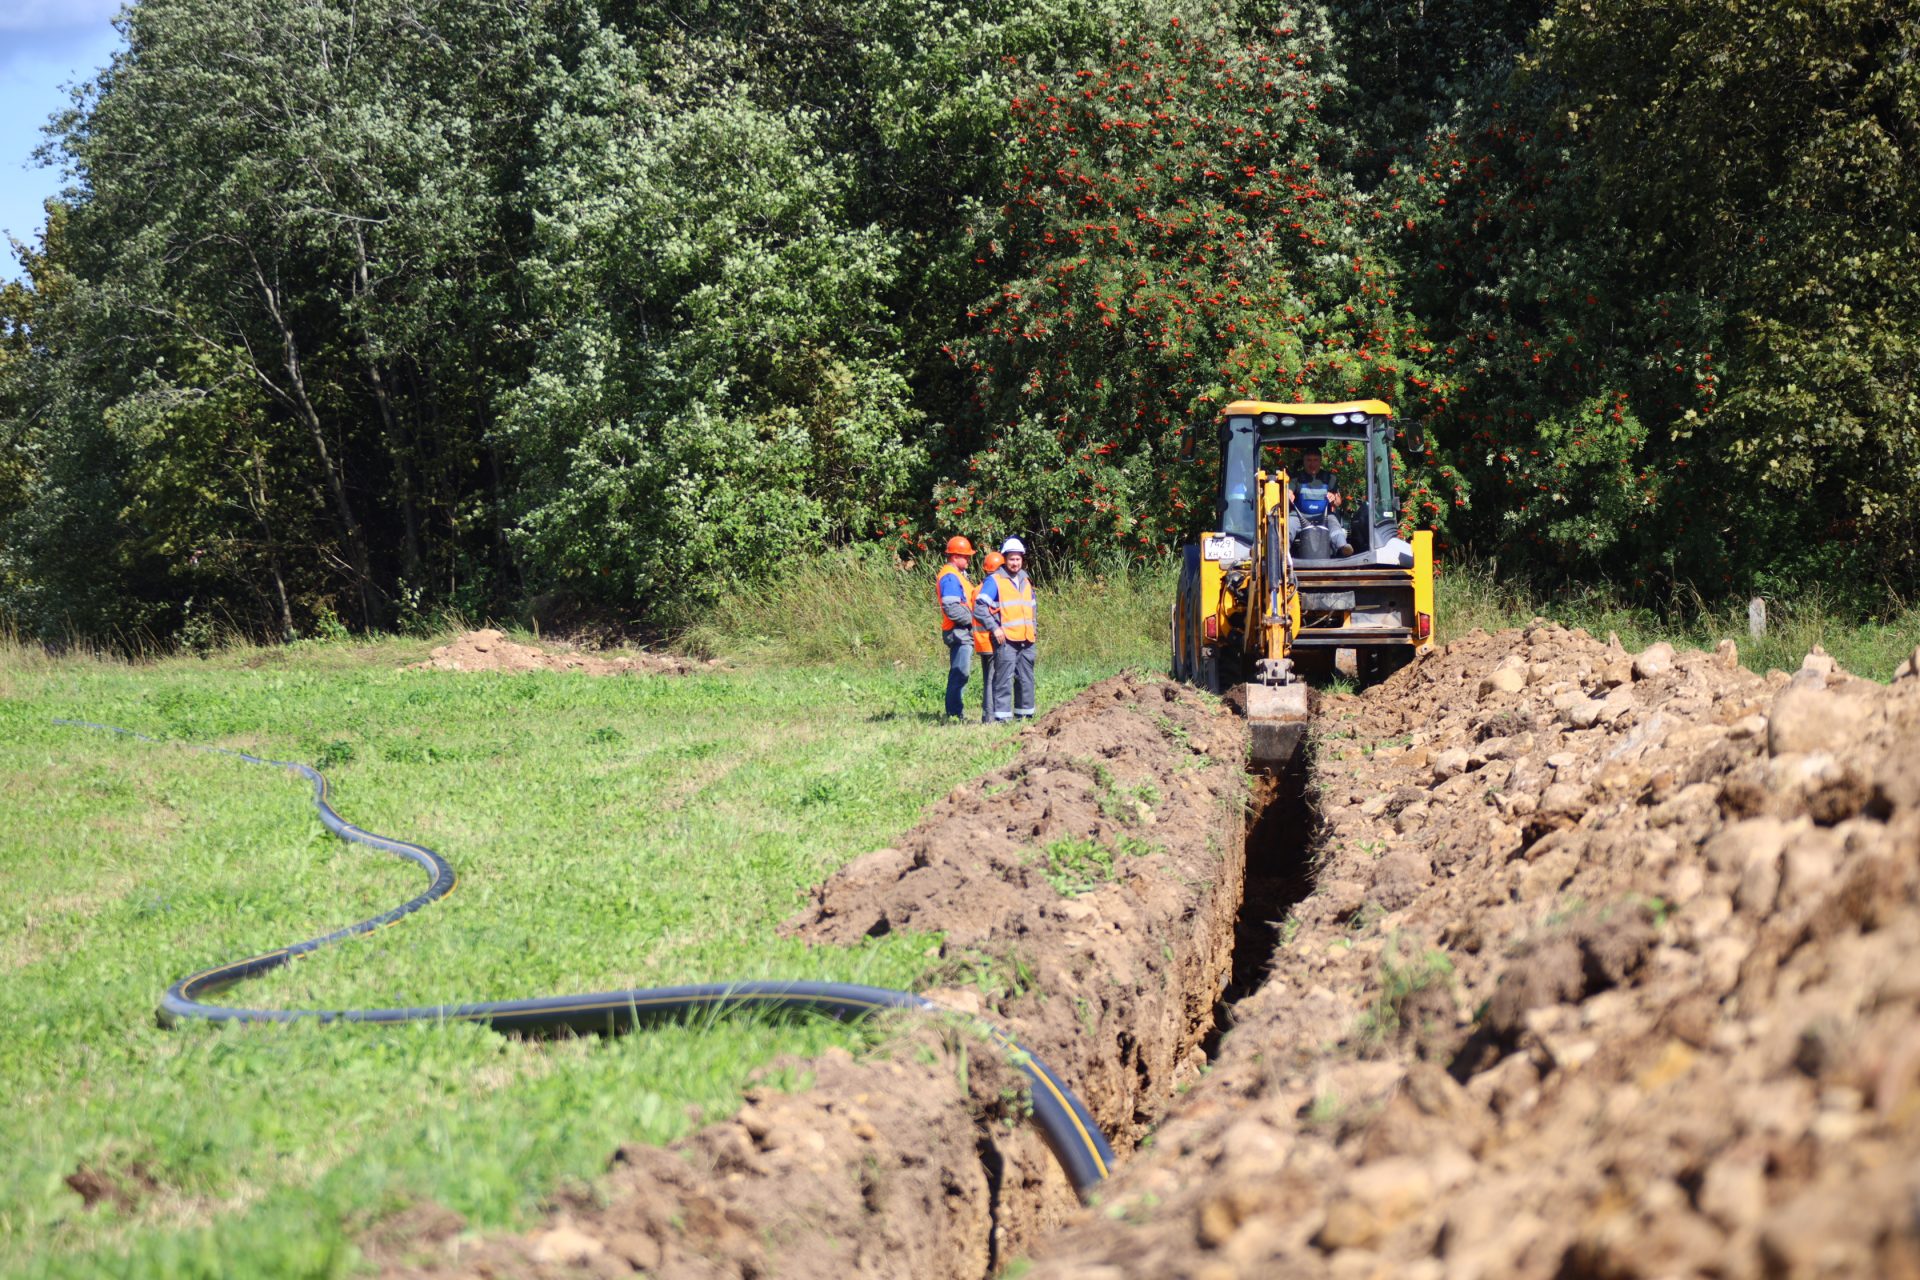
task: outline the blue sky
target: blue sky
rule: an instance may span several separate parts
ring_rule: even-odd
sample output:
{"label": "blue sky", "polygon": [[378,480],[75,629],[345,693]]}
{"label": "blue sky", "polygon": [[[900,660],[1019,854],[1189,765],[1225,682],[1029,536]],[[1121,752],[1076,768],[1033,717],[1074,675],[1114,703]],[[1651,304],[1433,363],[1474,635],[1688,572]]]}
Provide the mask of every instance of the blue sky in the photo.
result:
{"label": "blue sky", "polygon": [[[42,202],[65,184],[59,169],[36,167],[31,156],[48,116],[68,105],[69,97],[62,87],[87,78],[108,61],[121,40],[110,21],[120,7],[120,0],[0,0],[0,231],[32,242],[44,225]],[[0,278],[16,278],[20,268],[9,247],[0,236]]]}

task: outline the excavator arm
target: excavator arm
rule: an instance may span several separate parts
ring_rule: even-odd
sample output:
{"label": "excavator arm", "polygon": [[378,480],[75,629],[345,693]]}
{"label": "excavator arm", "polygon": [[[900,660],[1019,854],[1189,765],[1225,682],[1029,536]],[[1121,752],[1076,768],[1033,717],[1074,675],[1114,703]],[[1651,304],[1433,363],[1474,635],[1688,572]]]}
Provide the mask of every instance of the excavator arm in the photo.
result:
{"label": "excavator arm", "polygon": [[1254,581],[1259,584],[1259,604],[1249,639],[1256,642],[1253,680],[1247,686],[1246,705],[1252,739],[1251,762],[1255,769],[1274,771],[1294,761],[1304,738],[1308,711],[1306,687],[1294,672],[1291,650],[1300,627],[1300,605],[1286,522],[1291,493],[1286,472],[1259,473],[1258,531],[1254,556]]}

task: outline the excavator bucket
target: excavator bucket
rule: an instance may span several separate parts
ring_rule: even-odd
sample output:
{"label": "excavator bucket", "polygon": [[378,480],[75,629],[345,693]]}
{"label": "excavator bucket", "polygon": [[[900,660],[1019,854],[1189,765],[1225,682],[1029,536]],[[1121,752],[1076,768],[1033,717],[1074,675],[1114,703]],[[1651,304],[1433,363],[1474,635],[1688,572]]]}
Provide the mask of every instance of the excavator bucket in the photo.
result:
{"label": "excavator bucket", "polygon": [[1281,685],[1249,684],[1246,688],[1246,705],[1251,734],[1251,765],[1256,771],[1277,772],[1296,761],[1305,737],[1308,717],[1307,688],[1302,682]]}

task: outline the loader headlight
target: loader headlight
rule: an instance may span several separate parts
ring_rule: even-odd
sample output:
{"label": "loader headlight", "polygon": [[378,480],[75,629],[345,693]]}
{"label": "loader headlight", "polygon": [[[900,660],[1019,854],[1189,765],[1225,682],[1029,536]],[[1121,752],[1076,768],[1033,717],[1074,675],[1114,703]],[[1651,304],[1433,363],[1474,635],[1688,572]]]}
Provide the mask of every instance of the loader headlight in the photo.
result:
{"label": "loader headlight", "polygon": [[1348,420],[1348,415],[1344,414],[1337,414],[1333,416],[1332,421],[1336,425],[1345,425]]}
{"label": "loader headlight", "polygon": [[1269,427],[1276,425],[1279,420],[1278,415],[1270,412],[1261,415],[1259,420],[1261,425]]}

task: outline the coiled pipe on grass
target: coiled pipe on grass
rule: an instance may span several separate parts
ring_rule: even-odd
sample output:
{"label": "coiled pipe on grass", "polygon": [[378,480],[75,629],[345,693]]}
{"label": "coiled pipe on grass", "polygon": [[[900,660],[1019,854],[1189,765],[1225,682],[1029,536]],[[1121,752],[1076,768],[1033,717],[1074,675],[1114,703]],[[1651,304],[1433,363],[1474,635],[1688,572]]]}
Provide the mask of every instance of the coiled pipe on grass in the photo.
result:
{"label": "coiled pipe on grass", "polygon": [[[319,771],[302,763],[271,760],[227,748],[181,743],[187,747],[297,773],[312,785],[314,806],[323,825],[343,841],[376,849],[415,863],[431,878],[426,890],[396,907],[321,936],[191,974],[171,985],[156,1010],[164,1027],[192,1020],[228,1023],[283,1023],[303,1020],[376,1024],[466,1021],[513,1033],[573,1032],[615,1034],[694,1010],[743,1007],[805,1008],[849,1022],[889,1009],[950,1013],[919,994],[856,984],[809,981],[750,981],[617,990],[577,995],[400,1007],[332,1010],[262,1009],[209,1003],[203,999],[242,981],[268,973],[320,948],[388,926],[451,894],[458,876],[447,859],[425,846],[370,832],[343,820],[329,802],[329,783]],[[1084,1195],[1108,1175],[1116,1158],[1098,1126],[1076,1095],[1045,1064],[993,1024],[975,1020],[983,1035],[1002,1049],[1031,1082],[1034,1120],[1076,1189]],[[104,731],[162,745],[162,740],[114,726],[61,718],[56,724]]]}

